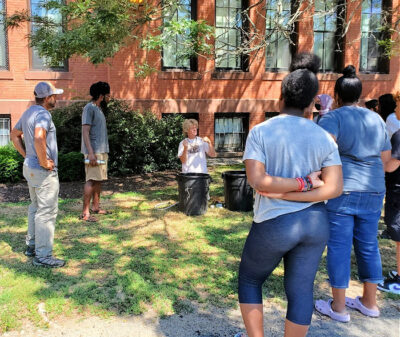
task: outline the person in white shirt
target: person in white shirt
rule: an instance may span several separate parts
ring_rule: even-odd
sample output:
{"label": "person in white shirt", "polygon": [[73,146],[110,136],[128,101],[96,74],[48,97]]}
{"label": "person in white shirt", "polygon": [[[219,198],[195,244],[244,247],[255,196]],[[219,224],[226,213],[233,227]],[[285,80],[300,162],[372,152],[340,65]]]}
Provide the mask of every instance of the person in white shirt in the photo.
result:
{"label": "person in white shirt", "polygon": [[214,148],[209,138],[205,137],[202,138],[197,136],[198,128],[198,122],[194,119],[188,119],[183,122],[183,132],[186,137],[183,141],[180,142],[178,149],[178,156],[182,163],[182,173],[208,173],[207,167],[206,154],[211,157],[216,157],[216,153]]}
{"label": "person in white shirt", "polygon": [[379,97],[379,113],[385,122],[386,120],[386,126],[388,133],[390,139],[394,133],[400,129],[400,113],[396,115],[396,109],[397,105],[392,94],[384,94]]}

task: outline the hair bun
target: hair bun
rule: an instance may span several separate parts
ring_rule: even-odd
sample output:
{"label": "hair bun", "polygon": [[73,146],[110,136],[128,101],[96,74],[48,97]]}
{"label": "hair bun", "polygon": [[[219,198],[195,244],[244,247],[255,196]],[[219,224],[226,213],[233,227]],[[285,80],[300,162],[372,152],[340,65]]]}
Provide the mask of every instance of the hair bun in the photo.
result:
{"label": "hair bun", "polygon": [[316,55],[312,53],[307,52],[303,52],[294,56],[288,71],[292,72],[296,70],[303,69],[309,70],[315,74],[317,74],[319,70],[321,63],[321,62],[320,58]]}
{"label": "hair bun", "polygon": [[343,77],[348,78],[355,78],[356,76],[356,70],[354,66],[353,65],[349,65],[345,67],[342,72],[343,76]]}

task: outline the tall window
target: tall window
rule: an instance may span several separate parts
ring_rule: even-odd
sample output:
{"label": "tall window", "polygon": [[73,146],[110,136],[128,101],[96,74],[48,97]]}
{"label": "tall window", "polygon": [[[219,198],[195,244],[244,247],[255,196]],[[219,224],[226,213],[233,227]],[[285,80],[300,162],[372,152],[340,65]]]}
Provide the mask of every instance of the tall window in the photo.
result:
{"label": "tall window", "polygon": [[248,7],[247,0],[216,0],[216,40],[215,44],[216,52],[216,68],[222,70],[237,70],[248,71],[248,55],[246,55],[240,51],[241,46],[245,43],[246,37],[246,33],[248,30],[248,23],[243,12]]}
{"label": "tall window", "polygon": [[0,0],[0,70],[7,70],[8,68],[8,48],[6,31],[4,25],[5,12],[6,10],[5,4],[5,0]]}
{"label": "tall window", "polygon": [[342,66],[342,53],[341,22],[344,17],[344,4],[342,0],[324,0],[322,1],[315,1],[315,8],[313,22],[314,20],[314,53],[318,55],[321,59],[321,72],[327,72],[338,71]]}
{"label": "tall window", "polygon": [[[190,32],[185,32],[184,34],[176,35],[169,38],[166,45],[163,49],[162,54],[162,61],[163,69],[183,69],[197,71],[197,60],[195,57],[191,58],[184,58],[182,54],[185,50],[184,42]],[[192,0],[181,0],[175,8],[175,6],[168,9],[164,14],[164,25],[167,25],[170,21],[174,20],[178,21],[183,19],[190,20],[196,20],[196,1]]]}
{"label": "tall window", "polygon": [[267,1],[266,8],[266,70],[273,71],[288,70],[291,62],[292,54],[294,50],[293,45],[291,45],[291,41],[293,38],[292,29],[293,27],[289,24],[292,8],[291,0],[273,0],[271,1]]}
{"label": "tall window", "polygon": [[360,71],[377,73],[382,72],[388,72],[388,58],[384,56],[382,48],[378,46],[378,41],[384,37],[382,31],[383,9],[389,5],[388,1],[376,0],[363,0],[362,4],[361,27],[361,37],[360,60]]}
{"label": "tall window", "polygon": [[215,147],[216,151],[223,152],[239,152],[244,151],[245,143],[248,132],[249,124],[249,118],[247,113],[234,113],[230,114],[226,113],[222,113],[220,114],[215,114]]}
{"label": "tall window", "polygon": [[8,144],[10,140],[10,115],[0,115],[0,146],[3,146]]}
{"label": "tall window", "polygon": [[[56,10],[47,10],[41,6],[49,0],[31,0],[31,14],[43,17],[47,17],[51,19],[57,23],[62,23],[62,17],[60,12]],[[36,48],[32,48],[32,61],[31,59],[32,68],[36,70],[42,70],[67,71],[67,62],[62,62],[58,65],[54,67],[50,67],[47,65],[46,58],[40,56]],[[37,23],[32,23],[31,29],[33,34],[41,25]],[[58,29],[62,29],[61,27]]]}

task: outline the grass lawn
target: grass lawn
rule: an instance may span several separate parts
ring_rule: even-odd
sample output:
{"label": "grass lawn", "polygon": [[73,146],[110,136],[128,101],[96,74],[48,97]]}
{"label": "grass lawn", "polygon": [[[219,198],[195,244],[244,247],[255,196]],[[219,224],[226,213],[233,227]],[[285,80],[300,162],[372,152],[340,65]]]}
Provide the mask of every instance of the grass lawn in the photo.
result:
{"label": "grass lawn", "polygon": [[[174,204],[177,200],[177,187],[161,187],[151,190],[118,194],[103,198],[103,207],[114,210],[112,214],[100,217],[99,223],[83,223],[77,219],[81,210],[81,201],[76,199],[60,200],[60,209],[56,227],[54,250],[55,256],[68,260],[66,267],[54,270],[34,267],[24,254],[27,223],[27,203],[3,204],[0,210],[0,333],[19,328],[27,320],[38,326],[46,326],[46,321],[38,312],[38,305],[42,303],[50,319],[80,313],[101,315],[126,314],[139,314],[150,309],[162,316],[190,311],[190,301],[230,307],[237,305],[237,277],[241,251],[252,220],[252,213],[238,213],[219,208],[210,208],[204,216],[190,217],[176,211],[176,206],[164,211],[154,207],[162,202]],[[282,277],[284,269],[280,265],[274,272],[263,294],[270,300],[285,305]],[[210,193],[212,200],[224,201],[221,172],[237,167],[218,166],[211,170],[213,181]],[[389,240],[381,240],[382,258],[385,272],[395,267],[395,245]],[[317,291],[327,292],[321,285],[327,278],[324,260],[317,278]],[[357,273],[352,262],[353,278]]]}

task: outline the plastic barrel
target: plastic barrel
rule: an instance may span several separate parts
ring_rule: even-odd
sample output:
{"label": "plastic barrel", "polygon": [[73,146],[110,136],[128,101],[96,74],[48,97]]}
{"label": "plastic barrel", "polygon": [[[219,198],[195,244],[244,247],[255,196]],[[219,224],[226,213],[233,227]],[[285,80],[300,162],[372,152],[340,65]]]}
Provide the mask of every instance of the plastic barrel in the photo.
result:
{"label": "plastic barrel", "polygon": [[245,171],[227,171],[221,174],[224,180],[224,185],[225,207],[226,208],[232,211],[243,211],[245,212],[253,210],[253,190],[248,183]]}
{"label": "plastic barrel", "polygon": [[190,216],[195,215],[201,215],[205,213],[207,209],[210,175],[201,173],[179,173],[177,177],[179,193],[179,210]]}

